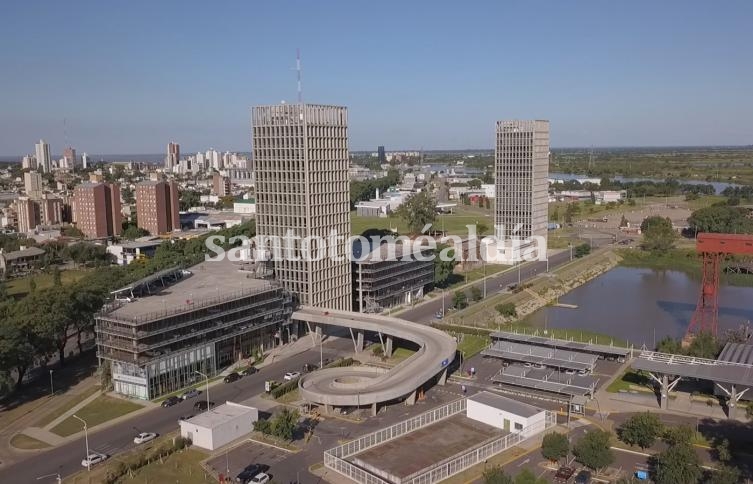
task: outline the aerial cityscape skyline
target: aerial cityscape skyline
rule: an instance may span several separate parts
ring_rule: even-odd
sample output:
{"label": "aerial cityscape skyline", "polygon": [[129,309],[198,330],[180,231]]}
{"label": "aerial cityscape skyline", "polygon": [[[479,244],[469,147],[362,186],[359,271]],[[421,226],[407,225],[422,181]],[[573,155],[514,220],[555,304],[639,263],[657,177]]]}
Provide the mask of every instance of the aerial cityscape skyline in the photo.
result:
{"label": "aerial cityscape skyline", "polygon": [[[251,106],[281,100],[296,101],[295,52],[302,48],[303,101],[349,106],[352,150],[363,150],[382,145],[405,149],[480,149],[494,146],[494,131],[488,127],[497,119],[549,119],[560,128],[551,135],[553,147],[591,146],[747,145],[753,118],[753,99],[744,81],[752,76],[750,63],[738,62],[737,47],[753,43],[746,21],[753,7],[747,2],[733,2],[722,10],[701,2],[682,3],[683,9],[639,2],[617,7],[589,3],[539,6],[486,3],[468,11],[459,6],[385,3],[367,7],[338,3],[338,8],[325,9],[301,4],[287,12],[284,6],[256,5],[223,10],[195,3],[178,10],[165,3],[129,9],[93,4],[87,7],[51,5],[43,10],[16,3],[7,10],[8,26],[0,35],[8,49],[0,88],[9,95],[0,114],[0,155],[22,155],[41,137],[58,153],[68,145],[94,153],[160,153],[165,139],[176,139],[187,152],[213,146],[236,151],[250,151],[246,127]],[[200,21],[223,28],[209,41],[186,26],[167,33],[161,26],[167,18],[184,26]],[[54,79],[26,76],[29,58],[46,64]],[[275,23],[264,20],[287,16],[289,36],[275,37]],[[527,27],[534,21],[556,43],[530,34]],[[69,26],[71,35],[61,37],[53,34],[60,21]],[[22,28],[33,22],[41,34],[29,39]],[[338,29],[350,39],[345,45],[326,32]],[[153,16],[155,22],[140,22],[144,14]],[[134,40],[126,43],[115,40],[123,36]],[[257,40],[278,37],[276,43]]]}

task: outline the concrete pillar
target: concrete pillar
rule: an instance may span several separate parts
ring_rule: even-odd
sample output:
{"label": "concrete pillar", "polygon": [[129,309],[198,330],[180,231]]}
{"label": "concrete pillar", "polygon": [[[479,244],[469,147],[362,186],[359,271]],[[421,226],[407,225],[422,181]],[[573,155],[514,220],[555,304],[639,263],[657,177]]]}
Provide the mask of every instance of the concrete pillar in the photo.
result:
{"label": "concrete pillar", "polygon": [[444,386],[446,384],[447,374],[447,369],[443,369],[441,373],[439,378],[438,383],[440,386]]}
{"label": "concrete pillar", "polygon": [[410,405],[409,406],[415,405],[416,401],[417,394],[415,389],[414,391],[410,393],[406,400],[406,405]]}
{"label": "concrete pillar", "polygon": [[358,331],[357,336],[356,348],[356,352],[362,352],[364,348],[364,332],[362,331]]}
{"label": "concrete pillar", "polygon": [[393,338],[389,335],[386,340],[384,353],[385,357],[389,358],[392,356],[393,348]]}
{"label": "concrete pillar", "polygon": [[328,404],[325,404],[325,413],[329,415],[331,415],[333,412],[333,406]]}
{"label": "concrete pillar", "polygon": [[668,409],[669,392],[668,389],[669,384],[667,375],[662,375],[661,379],[660,388],[660,409]]}
{"label": "concrete pillar", "polygon": [[375,417],[378,413],[378,406],[376,402],[374,402],[371,406],[371,415]]}
{"label": "concrete pillar", "polygon": [[734,383],[731,387],[729,395],[728,412],[728,419],[736,419],[736,409],[737,405],[738,395],[736,390]]}

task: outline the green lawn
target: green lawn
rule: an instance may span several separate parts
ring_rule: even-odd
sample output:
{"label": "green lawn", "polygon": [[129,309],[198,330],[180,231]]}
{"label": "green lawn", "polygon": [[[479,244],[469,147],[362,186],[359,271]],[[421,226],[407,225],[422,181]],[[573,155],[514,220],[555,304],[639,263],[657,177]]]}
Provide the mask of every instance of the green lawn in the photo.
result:
{"label": "green lawn", "polygon": [[[102,395],[78,411],[76,415],[87,422],[88,428],[90,428],[142,408],[142,405],[129,401]],[[52,432],[63,437],[77,433],[83,429],[81,422],[71,416],[63,421],[59,424],[51,429]]]}
{"label": "green lawn", "polygon": [[402,361],[415,354],[414,350],[403,348],[395,348],[391,357],[388,361],[392,364],[396,364]]}
{"label": "green lawn", "polygon": [[[607,387],[606,391],[611,393],[626,392],[631,391],[629,390],[643,391],[650,393],[652,390],[647,386],[650,385],[650,381],[648,377],[638,372],[632,370],[628,370],[616,379]],[[643,389],[639,389],[638,387],[643,387]]]}
{"label": "green lawn", "polygon": [[[53,286],[53,274],[41,273],[31,276],[9,280],[6,284],[7,293],[9,296],[27,294],[30,290],[29,284],[32,279],[35,281],[37,289],[43,289]],[[60,273],[62,285],[69,284],[75,282],[84,277],[87,271],[81,270],[65,270]]]}
{"label": "green lawn", "polygon": [[458,344],[458,351],[462,352],[465,359],[468,359],[474,356],[486,348],[490,343],[490,338],[481,335],[463,334],[461,340]]}
{"label": "green lawn", "polygon": [[100,390],[100,386],[96,385],[85,390],[79,394],[69,396],[65,394],[55,396],[51,403],[57,404],[57,407],[51,412],[35,422],[32,426],[39,427],[43,427],[50,423],[70,409],[83,401]]}
{"label": "green lawn", "polygon": [[[546,336],[551,338],[606,345],[611,345],[628,348],[630,346],[627,341],[600,333],[586,330],[574,329],[558,329],[549,328]],[[538,331],[539,336],[543,334],[543,328],[533,327],[526,323],[525,320],[500,328],[504,331],[515,331],[528,334],[532,334]]]}
{"label": "green lawn", "polygon": [[34,438],[21,433],[14,435],[10,441],[11,446],[19,449],[30,450],[36,450],[48,448],[50,446],[46,443],[41,441]]}

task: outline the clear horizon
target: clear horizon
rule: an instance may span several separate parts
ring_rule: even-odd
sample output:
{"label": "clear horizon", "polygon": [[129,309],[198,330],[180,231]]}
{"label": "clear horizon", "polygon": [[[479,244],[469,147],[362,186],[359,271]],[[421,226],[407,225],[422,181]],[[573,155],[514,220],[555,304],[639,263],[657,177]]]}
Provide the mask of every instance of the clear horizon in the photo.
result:
{"label": "clear horizon", "polygon": [[486,1],[469,6],[446,2],[386,2],[363,4],[334,0],[325,4],[292,2],[215,5],[198,2],[131,2],[122,6],[97,2],[35,4],[15,3],[6,7],[6,27],[0,34],[7,51],[0,87],[4,100],[0,116],[0,154],[17,157],[34,151],[34,143],[43,137],[57,154],[67,145],[86,153],[161,154],[169,141],[176,141],[186,153],[221,146],[223,151],[250,151],[250,106],[296,100],[296,48],[302,49],[303,101],[348,106],[351,151],[372,151],[382,144],[389,150],[481,150],[493,146],[495,121],[505,119],[550,119],[553,148],[749,146],[753,141],[753,91],[747,86],[753,75],[753,63],[744,61],[752,43],[753,4],[742,0],[726,2],[724,8],[701,1],[635,2],[614,5],[588,0],[571,5],[551,0],[534,4]]}

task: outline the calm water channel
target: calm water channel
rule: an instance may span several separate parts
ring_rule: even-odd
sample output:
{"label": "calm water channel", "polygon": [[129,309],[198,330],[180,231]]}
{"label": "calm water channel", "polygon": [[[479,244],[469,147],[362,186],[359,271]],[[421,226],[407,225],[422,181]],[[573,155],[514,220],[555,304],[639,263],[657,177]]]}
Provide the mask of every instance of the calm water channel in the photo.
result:
{"label": "calm water channel", "polygon": [[[638,346],[645,344],[653,348],[654,342],[667,335],[678,338],[684,335],[696,304],[700,283],[681,272],[617,267],[560,298],[560,302],[577,305],[578,309],[546,307],[528,317],[531,324],[538,327],[581,329],[594,331],[632,342]],[[724,286],[720,290],[720,331],[753,320],[753,288]]]}

